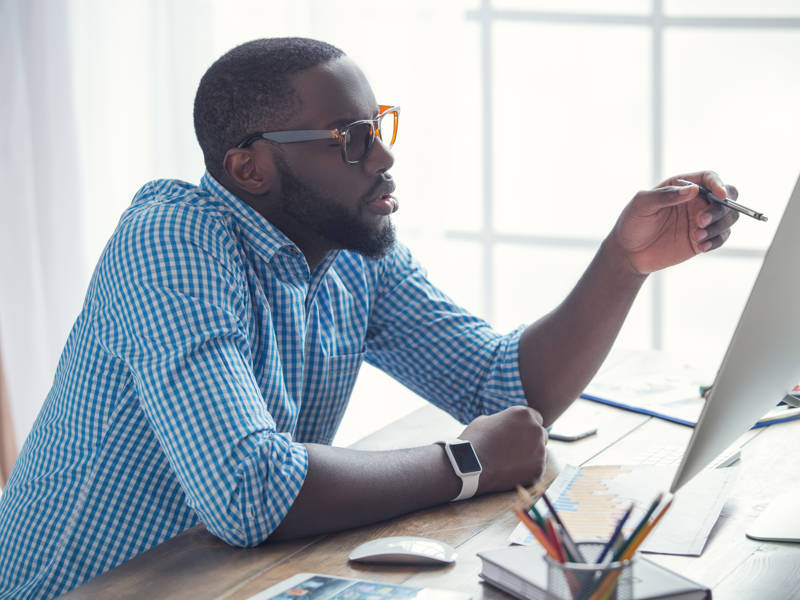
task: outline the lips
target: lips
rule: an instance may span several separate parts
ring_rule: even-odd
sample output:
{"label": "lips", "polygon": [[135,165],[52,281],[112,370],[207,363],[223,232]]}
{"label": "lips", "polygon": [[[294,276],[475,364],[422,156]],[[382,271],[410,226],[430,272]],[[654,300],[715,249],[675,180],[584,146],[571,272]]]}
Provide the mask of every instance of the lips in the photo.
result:
{"label": "lips", "polygon": [[367,209],[374,214],[381,216],[388,216],[397,210],[399,206],[398,200],[393,194],[395,187],[394,182],[385,180],[380,182],[375,194],[368,196],[370,199],[367,203]]}
{"label": "lips", "polygon": [[367,209],[373,213],[382,216],[388,216],[397,210],[399,205],[397,200],[393,195],[386,193],[375,199],[370,201],[367,205]]}

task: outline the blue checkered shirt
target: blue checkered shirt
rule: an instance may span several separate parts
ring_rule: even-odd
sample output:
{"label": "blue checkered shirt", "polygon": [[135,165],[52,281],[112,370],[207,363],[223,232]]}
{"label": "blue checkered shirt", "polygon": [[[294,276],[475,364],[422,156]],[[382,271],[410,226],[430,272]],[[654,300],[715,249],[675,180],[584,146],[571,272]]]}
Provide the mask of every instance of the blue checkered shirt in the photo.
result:
{"label": "blue checkered shirt", "polygon": [[302,485],[308,467],[304,442],[330,443],[341,420],[362,361],[366,360],[464,422],[524,401],[518,369],[518,331],[502,337],[481,320],[463,311],[431,284],[405,247],[398,245],[385,259],[370,260],[349,251],[332,252],[312,273],[295,245],[260,215],[206,174],[199,187],[175,180],[153,181],[141,189],[122,217],[97,266],[84,305],[63,351],[51,390],[0,499],[0,598],[51,598],[201,522],[214,534],[234,546],[252,546],[264,541],[285,516]]}

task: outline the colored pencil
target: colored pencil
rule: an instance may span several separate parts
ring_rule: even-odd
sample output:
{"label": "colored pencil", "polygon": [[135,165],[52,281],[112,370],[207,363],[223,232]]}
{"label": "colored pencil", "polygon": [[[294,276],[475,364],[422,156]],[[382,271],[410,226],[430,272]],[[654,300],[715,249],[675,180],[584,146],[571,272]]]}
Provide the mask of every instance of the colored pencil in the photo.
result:
{"label": "colored pencil", "polygon": [[647,524],[640,534],[638,539],[634,540],[627,551],[622,556],[622,560],[626,560],[632,557],[638,548],[643,543],[645,539],[657,525],[658,523],[672,505],[673,500],[671,497],[668,502],[663,507],[655,518]]}
{"label": "colored pencil", "polygon": [[[671,497],[655,518],[647,523],[643,529],[637,534],[632,535],[630,542],[621,556],[619,560],[623,561],[630,560],[646,538],[652,531],[671,506],[673,500]],[[620,575],[620,570],[608,575],[589,598],[589,600],[606,600],[611,596],[615,584]]]}
{"label": "colored pencil", "polygon": [[518,518],[534,536],[550,557],[551,556],[554,560],[559,560],[558,554],[553,546],[544,533],[527,513],[523,508],[513,505],[512,510]]}
{"label": "colored pencil", "polygon": [[622,516],[618,521],[612,534],[605,546],[603,548],[599,556],[596,561],[597,564],[601,564],[607,553],[612,549],[617,536],[621,534],[623,526],[631,514],[634,507],[634,503],[631,503],[630,507],[626,510]]}
{"label": "colored pencil", "polygon": [[535,507],[535,501],[532,497],[523,487],[518,484],[517,487],[517,493],[522,503],[526,505],[533,514],[537,522],[542,529],[546,531],[546,526],[543,518],[539,512]]}
{"label": "colored pencil", "polygon": [[585,563],[586,561],[578,546],[574,541],[565,525],[558,514],[554,506],[546,494],[543,486],[536,484],[533,489],[544,501],[553,517],[563,533],[563,542],[568,552],[573,556],[576,562]]}
{"label": "colored pencil", "polygon": [[651,516],[661,501],[664,493],[659,493],[653,501],[643,517],[622,547],[614,553],[613,561],[618,561],[639,533],[647,524]]}
{"label": "colored pencil", "polygon": [[556,551],[559,557],[559,562],[563,563],[567,562],[566,554],[557,534],[557,533],[553,524],[553,520],[548,518],[545,522],[547,526],[547,531],[551,540],[553,541]]}

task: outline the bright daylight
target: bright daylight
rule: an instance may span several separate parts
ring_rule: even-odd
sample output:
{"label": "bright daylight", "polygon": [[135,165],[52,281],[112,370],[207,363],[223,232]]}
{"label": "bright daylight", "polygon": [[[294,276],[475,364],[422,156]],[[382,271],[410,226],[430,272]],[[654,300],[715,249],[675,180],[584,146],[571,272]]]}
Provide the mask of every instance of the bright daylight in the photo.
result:
{"label": "bright daylight", "polygon": [[800,319],[796,265],[800,252],[800,110],[800,5],[790,0],[412,0],[390,3],[342,0],[0,0],[0,528],[0,600],[67,598],[187,598],[404,600],[800,598],[795,442],[800,432]]}

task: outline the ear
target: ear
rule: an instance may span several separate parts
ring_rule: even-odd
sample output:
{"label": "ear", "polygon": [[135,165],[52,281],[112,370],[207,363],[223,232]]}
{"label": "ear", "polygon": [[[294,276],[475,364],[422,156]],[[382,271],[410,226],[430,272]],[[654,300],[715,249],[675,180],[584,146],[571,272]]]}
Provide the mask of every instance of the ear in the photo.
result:
{"label": "ear", "polygon": [[256,147],[242,148],[233,148],[228,150],[223,159],[223,166],[225,171],[238,187],[249,194],[258,196],[268,193],[274,186],[277,181],[277,170],[271,153],[260,144]]}

